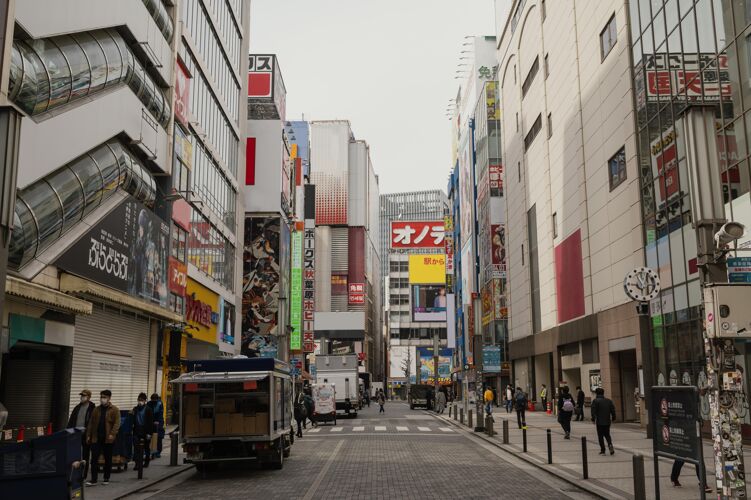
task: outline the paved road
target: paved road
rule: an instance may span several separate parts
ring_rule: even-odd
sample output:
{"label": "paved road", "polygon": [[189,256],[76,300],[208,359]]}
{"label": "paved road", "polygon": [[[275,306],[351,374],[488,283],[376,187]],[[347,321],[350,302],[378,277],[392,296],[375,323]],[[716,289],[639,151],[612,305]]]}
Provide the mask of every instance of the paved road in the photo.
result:
{"label": "paved road", "polygon": [[297,498],[307,499],[438,498],[517,498],[559,498],[588,499],[592,497],[572,486],[473,438],[469,434],[439,420],[422,410],[410,411],[407,404],[388,402],[385,415],[379,415],[375,404],[367,408],[355,419],[339,419],[337,426],[309,427],[302,439],[297,439],[282,472],[247,467],[213,472],[204,480],[197,474],[183,474],[177,479],[134,496],[133,500],[150,498],[165,500],[192,498],[212,499],[255,498],[266,500]]}

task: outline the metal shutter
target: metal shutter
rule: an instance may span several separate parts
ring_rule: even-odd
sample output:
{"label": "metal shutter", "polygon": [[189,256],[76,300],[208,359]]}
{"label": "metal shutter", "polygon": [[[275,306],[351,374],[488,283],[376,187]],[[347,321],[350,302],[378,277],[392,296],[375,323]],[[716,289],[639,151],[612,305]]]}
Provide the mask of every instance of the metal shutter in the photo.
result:
{"label": "metal shutter", "polygon": [[333,227],[331,230],[331,272],[342,272],[346,273],[349,271],[348,264],[348,246],[349,244],[348,227]]}
{"label": "metal shutter", "polygon": [[6,378],[5,401],[3,401],[8,410],[8,427],[15,427],[23,424],[28,427],[37,426],[44,426],[51,421],[51,414],[55,368],[55,360],[34,360],[8,359],[3,367],[4,374]]}
{"label": "metal shutter", "polygon": [[149,390],[150,326],[149,320],[124,311],[108,308],[95,304],[92,316],[77,316],[73,356],[70,410],[79,402],[79,391],[85,388],[91,390],[93,402],[98,403],[100,391],[106,389],[112,390],[112,401],[119,409],[128,409],[135,406],[138,394]]}

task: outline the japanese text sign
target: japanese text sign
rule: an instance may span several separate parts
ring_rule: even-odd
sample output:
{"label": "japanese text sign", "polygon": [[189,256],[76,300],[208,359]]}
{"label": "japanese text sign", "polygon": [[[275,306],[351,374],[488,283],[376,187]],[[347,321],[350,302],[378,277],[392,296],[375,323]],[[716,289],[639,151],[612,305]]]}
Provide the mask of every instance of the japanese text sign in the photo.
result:
{"label": "japanese text sign", "polygon": [[444,221],[394,221],[391,223],[390,236],[390,247],[395,249],[418,248],[428,248],[443,249],[445,236],[444,225]]}
{"label": "japanese text sign", "polygon": [[446,277],[446,258],[445,254],[414,254],[409,256],[409,284],[444,284]]}

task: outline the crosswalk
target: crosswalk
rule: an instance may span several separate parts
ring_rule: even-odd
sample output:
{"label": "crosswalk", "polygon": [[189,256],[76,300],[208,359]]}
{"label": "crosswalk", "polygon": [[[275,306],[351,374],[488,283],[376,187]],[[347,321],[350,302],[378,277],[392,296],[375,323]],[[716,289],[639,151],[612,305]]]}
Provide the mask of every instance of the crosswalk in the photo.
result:
{"label": "crosswalk", "polygon": [[356,426],[348,426],[339,425],[335,426],[320,426],[309,429],[305,432],[311,434],[352,432],[353,433],[387,433],[391,432],[402,433],[429,433],[433,432],[448,433],[453,433],[456,431],[449,427],[411,426],[404,426],[400,425],[394,426],[377,425],[373,426],[366,426],[362,425]]}

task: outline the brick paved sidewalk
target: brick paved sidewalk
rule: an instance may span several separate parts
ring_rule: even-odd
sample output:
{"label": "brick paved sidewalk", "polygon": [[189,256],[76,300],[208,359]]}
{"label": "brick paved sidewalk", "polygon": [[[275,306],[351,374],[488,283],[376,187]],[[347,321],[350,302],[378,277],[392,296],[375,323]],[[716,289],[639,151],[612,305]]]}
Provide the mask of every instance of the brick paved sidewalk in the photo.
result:
{"label": "brick paved sidewalk", "polygon": [[178,466],[169,466],[170,456],[170,438],[168,434],[164,439],[161,457],[150,462],[149,468],[144,468],[143,479],[139,480],[136,472],[133,468],[135,463],[130,462],[127,471],[117,472],[113,469],[109,485],[102,485],[102,470],[100,469],[99,485],[85,488],[85,499],[90,500],[115,500],[129,496],[185,471],[193,468],[192,464],[183,464],[183,454],[181,449],[178,454]]}
{"label": "brick paved sidewalk", "polygon": [[[646,433],[636,424],[615,424],[610,428],[616,454],[601,456],[595,426],[588,420],[581,422],[572,421],[571,440],[565,440],[563,431],[555,416],[539,412],[526,412],[528,453],[523,453],[522,431],[518,429],[516,412],[506,413],[505,408],[494,408],[495,430],[497,434],[491,438],[481,432],[474,434],[496,445],[598,495],[608,498],[634,498],[632,457],[637,453],[644,456],[647,498],[654,498],[654,470],[652,450],[652,441],[646,438]],[[682,488],[674,488],[670,482],[672,460],[660,459],[659,466],[661,498],[671,500],[700,499],[700,494],[694,465],[685,464],[680,477]],[[704,440],[704,456],[707,469],[707,481],[710,487],[715,488],[711,444]],[[582,436],[586,437],[587,445],[589,480],[582,479]],[[549,427],[552,434],[553,464],[547,465],[547,446],[546,431]],[[502,445],[502,428],[504,419],[509,419],[509,445]],[[447,411],[440,417],[460,426],[459,420],[454,421],[453,410],[450,420]],[[465,414],[465,430],[467,421]]]}

